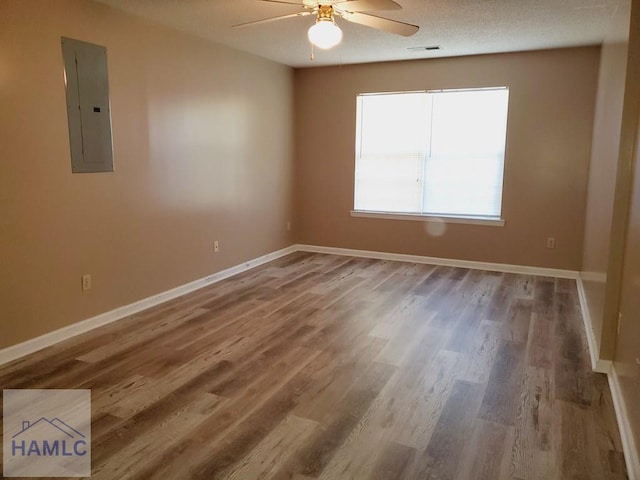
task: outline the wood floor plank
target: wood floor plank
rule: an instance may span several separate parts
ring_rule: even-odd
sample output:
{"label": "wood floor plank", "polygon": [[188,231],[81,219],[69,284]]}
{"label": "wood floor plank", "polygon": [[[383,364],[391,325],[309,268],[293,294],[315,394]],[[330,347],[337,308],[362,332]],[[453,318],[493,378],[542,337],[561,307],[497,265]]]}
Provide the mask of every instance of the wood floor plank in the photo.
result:
{"label": "wood floor plank", "polygon": [[539,277],[535,283],[533,295],[534,297],[534,304],[533,309],[534,313],[545,314],[554,313],[554,302],[555,282],[553,278],[545,278]]}
{"label": "wood floor plank", "polygon": [[395,442],[390,442],[381,453],[374,465],[372,471],[370,478],[373,480],[402,480],[405,476],[405,472],[413,460],[416,453],[415,449]]}
{"label": "wood floor plank", "polygon": [[526,351],[526,344],[503,341],[498,348],[491,372],[488,381],[479,416],[482,419],[506,425],[514,425],[516,413],[522,390],[522,377],[524,370],[524,362]]}
{"label": "wood floor plank", "polygon": [[501,341],[501,323],[487,320],[481,322],[477,330],[471,349],[463,354],[458,373],[458,378],[469,382],[487,384]]}
{"label": "wood floor plank", "polygon": [[486,318],[486,308],[474,303],[465,306],[463,310],[459,313],[458,319],[446,347],[449,350],[461,353],[469,352],[473,347],[483,319]]}
{"label": "wood floor plank", "polygon": [[419,297],[412,297],[413,301],[405,305],[402,309],[392,312],[392,316],[398,319],[394,333],[376,359],[377,361],[397,366],[401,365],[408,354],[417,348],[417,344],[421,342],[424,330],[428,329],[434,314],[425,310],[423,302]]}
{"label": "wood floor plank", "polygon": [[511,301],[514,297],[514,285],[518,280],[518,276],[510,274],[504,273],[500,276],[500,281],[496,287],[489,301],[487,319],[496,322],[502,322],[507,314]]}
{"label": "wood floor plank", "polygon": [[238,480],[253,479],[258,480],[270,477],[287,459],[300,442],[304,442],[317,426],[317,422],[290,415],[285,418],[262,442],[256,446],[228,476],[229,480]]}
{"label": "wood floor plank", "polygon": [[583,408],[570,402],[558,401],[555,405],[555,414],[559,420],[556,424],[559,444],[557,465],[558,477],[569,480],[574,480],[586,478],[596,478],[605,479],[606,470],[599,460],[593,429],[593,419]]}
{"label": "wood floor plank", "polygon": [[335,410],[322,421],[323,428],[319,429],[283,467],[274,475],[273,479],[280,479],[289,478],[297,473],[307,476],[315,477],[320,474],[349,435],[353,428],[357,426],[361,417],[378,395],[395,369],[391,366],[379,363],[374,363],[369,370],[360,379],[354,379],[354,385],[340,402],[342,408]]}
{"label": "wood floor plank", "polygon": [[135,335],[129,335],[117,342],[106,343],[95,349],[83,355],[76,357],[79,360],[88,363],[95,363],[113,356],[120,352],[154,341],[154,343],[158,343],[158,337],[164,332],[178,330],[182,324],[190,320],[201,317],[209,312],[208,309],[197,308],[193,310],[179,311],[167,316],[163,322],[159,322],[146,330]]}
{"label": "wood floor plank", "polygon": [[221,361],[185,383],[178,388],[150,406],[131,417],[110,434],[98,442],[94,442],[96,449],[92,454],[93,461],[99,464],[124,449],[137,437],[145,435],[156,427],[159,421],[177,411],[182,409],[191,402],[194,396],[206,393],[210,382],[230,368],[230,362]]}
{"label": "wood floor plank", "polygon": [[508,477],[507,465],[511,450],[513,428],[491,422],[480,420],[475,425],[471,437],[462,454],[462,459],[456,474],[456,480],[494,480]]}
{"label": "wood floor plank", "polygon": [[519,299],[517,298],[512,301],[505,320],[501,329],[503,338],[508,342],[527,344],[533,308],[532,301],[525,299]]}
{"label": "wood floor plank", "polygon": [[[243,397],[227,403],[220,411],[198,424],[182,442],[178,448],[167,448],[157,461],[144,463],[144,468],[131,478],[142,480],[156,478],[220,478],[246,455],[269,433],[270,427],[274,427],[292,411],[300,394],[311,381],[310,377],[303,371],[307,363],[301,360],[296,368],[279,378],[268,377],[254,390],[248,390]],[[313,359],[313,355],[309,355],[309,360]]]}
{"label": "wood floor plank", "polygon": [[329,461],[318,477],[318,480],[332,480],[336,478],[357,480],[363,478],[368,478],[375,474],[376,463],[372,460],[383,456],[385,449],[392,443],[389,438],[388,430],[375,427],[369,420],[371,407],[364,415]]}
{"label": "wood floor plank", "polygon": [[524,385],[514,430],[514,441],[511,453],[511,473],[518,478],[528,478],[541,480],[553,477],[554,455],[552,448],[552,424],[554,419],[553,404],[552,379],[549,370],[530,367],[525,370]]}
{"label": "wood floor plank", "polygon": [[127,478],[144,466],[139,459],[144,458],[147,462],[159,457],[164,449],[175,445],[209,415],[222,406],[227,399],[206,393],[202,393],[197,395],[182,408],[174,411],[160,422],[156,422],[151,428],[147,435],[132,435],[125,448],[120,450],[104,459],[93,459],[92,472],[92,478],[100,479]]}
{"label": "wood floor plank", "polygon": [[424,450],[429,441],[449,392],[454,382],[453,376],[458,354],[441,349],[431,365],[419,371],[418,366],[423,366],[417,357],[426,350],[415,352],[413,357],[404,368],[396,370],[379,395],[371,404],[342,446],[323,471],[319,478],[323,480],[330,480],[336,478],[368,478],[376,475],[376,464],[371,458],[382,457],[403,446],[407,455],[406,467],[413,462],[413,453]]}
{"label": "wood floor plank", "polygon": [[456,380],[448,399],[439,417],[438,422],[424,453],[410,468],[407,478],[436,478],[444,480],[454,479],[459,466],[463,451],[470,438],[470,433],[472,432],[482,396],[483,385]]}
{"label": "wood floor plank", "polygon": [[91,388],[93,478],[139,480],[231,479],[356,480],[372,479],[459,480],[620,480],[628,478],[607,377],[591,371],[575,281],[571,280],[354,257],[297,252],[0,367],[0,385],[4,388]]}
{"label": "wood floor plank", "polygon": [[381,417],[376,417],[375,421],[391,430],[391,437],[397,442],[414,448],[421,451],[427,447],[456,380],[455,373],[459,360],[459,354],[441,349],[434,358],[428,362],[428,366],[420,372],[410,370],[399,373],[394,383],[390,383],[387,394],[382,396],[383,403],[380,410]]}
{"label": "wood floor plank", "polygon": [[305,418],[321,421],[334,411],[334,405],[340,403],[354,380],[360,377],[363,373],[374,360],[386,342],[379,339],[372,338],[358,343],[353,352],[337,354],[331,351],[325,352],[318,356],[313,365],[314,369],[312,373],[313,382],[302,395],[300,401],[295,410],[295,414]]}
{"label": "wood floor plank", "polygon": [[527,365],[547,369],[551,369],[553,365],[553,349],[548,347],[554,343],[553,331],[554,333],[554,320],[553,315],[549,315],[532,313],[531,319],[530,330],[528,337],[529,344],[527,350]]}
{"label": "wood floor plank", "polygon": [[579,318],[575,315],[566,316],[556,313],[555,344],[553,365],[556,382],[556,398],[584,406],[590,406],[595,393],[592,382],[593,375],[589,367],[589,361],[586,351],[586,340],[578,325]]}

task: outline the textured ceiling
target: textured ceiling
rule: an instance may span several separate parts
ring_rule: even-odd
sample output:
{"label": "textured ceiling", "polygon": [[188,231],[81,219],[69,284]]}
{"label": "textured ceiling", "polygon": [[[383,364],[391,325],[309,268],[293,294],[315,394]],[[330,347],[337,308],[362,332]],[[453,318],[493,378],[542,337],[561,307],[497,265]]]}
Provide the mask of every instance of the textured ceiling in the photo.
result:
{"label": "textured ceiling", "polygon": [[[395,0],[403,6],[402,10],[375,13],[379,15],[420,26],[420,31],[413,36],[405,38],[343,21],[337,20],[344,33],[343,43],[329,51],[316,50],[314,61],[310,60],[310,46],[306,38],[306,31],[314,22],[313,16],[299,17],[242,28],[231,28],[235,24],[296,12],[298,7],[253,0],[98,0],[103,3],[162,24],[284,64],[295,67],[302,67],[466,55],[598,44],[602,42],[612,16],[617,8],[627,0]],[[413,48],[440,45],[440,51],[409,50]]]}

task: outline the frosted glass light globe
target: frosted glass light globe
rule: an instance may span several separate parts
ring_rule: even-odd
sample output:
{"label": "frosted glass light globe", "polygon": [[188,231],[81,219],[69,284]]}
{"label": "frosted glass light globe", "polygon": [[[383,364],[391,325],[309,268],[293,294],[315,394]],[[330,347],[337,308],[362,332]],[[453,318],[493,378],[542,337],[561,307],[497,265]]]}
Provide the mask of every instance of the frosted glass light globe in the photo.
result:
{"label": "frosted glass light globe", "polygon": [[324,50],[330,49],[339,44],[342,39],[342,31],[335,23],[329,20],[320,20],[308,30],[308,37],[311,43],[317,47]]}

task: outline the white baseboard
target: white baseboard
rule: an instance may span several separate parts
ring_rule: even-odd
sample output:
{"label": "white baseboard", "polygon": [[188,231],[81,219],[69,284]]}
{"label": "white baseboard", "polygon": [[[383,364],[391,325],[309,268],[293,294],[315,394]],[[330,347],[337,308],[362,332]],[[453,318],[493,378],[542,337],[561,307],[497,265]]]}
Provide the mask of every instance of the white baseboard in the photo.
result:
{"label": "white baseboard", "polygon": [[598,272],[589,272],[584,271],[580,272],[580,277],[581,277],[583,281],[589,281],[594,282],[605,283],[607,278],[607,277],[606,273]]}
{"label": "white baseboard", "polygon": [[615,366],[613,364],[611,370],[608,375],[609,384],[613,400],[616,417],[620,432],[628,476],[629,480],[640,480],[640,461],[630,422]]}
{"label": "white baseboard", "polygon": [[390,260],[513,273],[576,279],[593,368],[597,372],[607,373],[617,420],[619,426],[629,478],[631,480],[640,480],[640,464],[624,401],[615,369],[610,361],[597,359],[596,345],[586,302],[586,298],[579,272],[566,270],[451,259],[349,249],[298,244],[270,253],[189,283],[62,328],[16,345],[0,350],[0,365],[4,364],[57,343],[186,294],[287,255],[298,251]]}
{"label": "white baseboard", "polygon": [[482,270],[553,277],[559,278],[578,279],[580,272],[568,270],[505,264],[453,259],[402,254],[349,249],[333,247],[328,247],[299,244],[295,246],[298,251],[360,257],[387,260],[447,266]]}
{"label": "white baseboard", "polygon": [[596,372],[608,374],[611,369],[613,363],[609,360],[604,360],[599,358],[599,351],[598,344],[595,337],[585,289],[584,288],[582,274],[581,272],[577,280],[577,286],[580,305],[582,312],[582,316],[586,333],[592,369]]}
{"label": "white baseboard", "polygon": [[18,344],[0,350],[0,365],[4,364],[62,341],[139,312],[238,274],[296,251],[295,245],[267,254],[175,288],[152,296],[62,328]]}
{"label": "white baseboard", "polygon": [[578,272],[566,270],[482,262],[401,254],[297,244],[265,255],[206,277],[93,317],[73,324],[24,342],[0,350],[0,365],[4,364],[67,339],[94,329],[183,295],[281,257],[297,251],[342,255],[448,266],[523,274],[538,275],[574,279],[578,279]]}
{"label": "white baseboard", "polygon": [[595,366],[591,366],[594,372],[608,374],[612,368],[613,362],[610,360],[597,359]]}

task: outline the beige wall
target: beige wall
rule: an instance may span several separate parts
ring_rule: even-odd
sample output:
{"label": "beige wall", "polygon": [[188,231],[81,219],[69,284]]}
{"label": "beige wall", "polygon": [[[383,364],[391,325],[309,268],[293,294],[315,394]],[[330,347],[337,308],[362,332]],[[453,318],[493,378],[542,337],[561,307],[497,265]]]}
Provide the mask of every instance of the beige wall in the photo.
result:
{"label": "beige wall", "polygon": [[[0,271],[0,347],[11,345],[166,290],[293,243],[285,226],[291,215],[293,78],[291,69],[178,33],[84,0],[2,1],[0,8]],[[107,46],[112,115],[115,173],[71,175],[60,39],[62,35]],[[88,272],[93,276],[93,290],[81,292],[80,276]],[[220,240],[221,253],[212,254],[213,239]]]}
{"label": "beige wall", "polygon": [[[302,243],[472,260],[579,270],[582,262],[585,199],[595,104],[600,48],[582,48],[418,61],[319,68],[296,70],[296,237]],[[357,218],[350,217],[353,201],[356,94],[366,92],[495,86],[510,86],[510,103],[504,187],[503,216],[507,224],[503,227],[449,224],[443,237],[429,236],[422,222]],[[556,237],[556,249],[545,248],[548,236]]]}
{"label": "beige wall", "polygon": [[[640,0],[633,0],[629,46],[629,51],[621,142],[619,169],[629,181],[628,186],[630,191],[626,192],[627,182],[618,181],[616,188],[616,204],[614,210],[614,228],[612,232],[612,247],[618,243],[618,236],[621,232],[617,227],[619,222],[624,223],[624,255],[621,259],[622,277],[620,301],[618,307],[622,315],[620,333],[617,337],[614,357],[614,364],[629,418],[628,423],[635,440],[636,447],[640,447],[640,367],[640,180]],[[616,323],[612,322],[610,336],[614,335]],[[616,269],[610,266],[609,274]]]}
{"label": "beige wall", "polygon": [[[617,158],[619,146],[627,51],[628,43],[603,44],[602,51],[591,159],[589,171],[588,195],[587,199],[583,261],[582,270],[586,272],[606,273],[609,248],[609,240]],[[628,13],[626,27],[628,31]]]}
{"label": "beige wall", "polygon": [[590,165],[586,207],[582,271],[585,294],[595,340],[599,351],[602,332],[606,283],[606,273],[608,264],[613,204],[620,139],[627,59],[629,29],[630,1],[622,3],[610,23],[606,39],[602,47]]}

